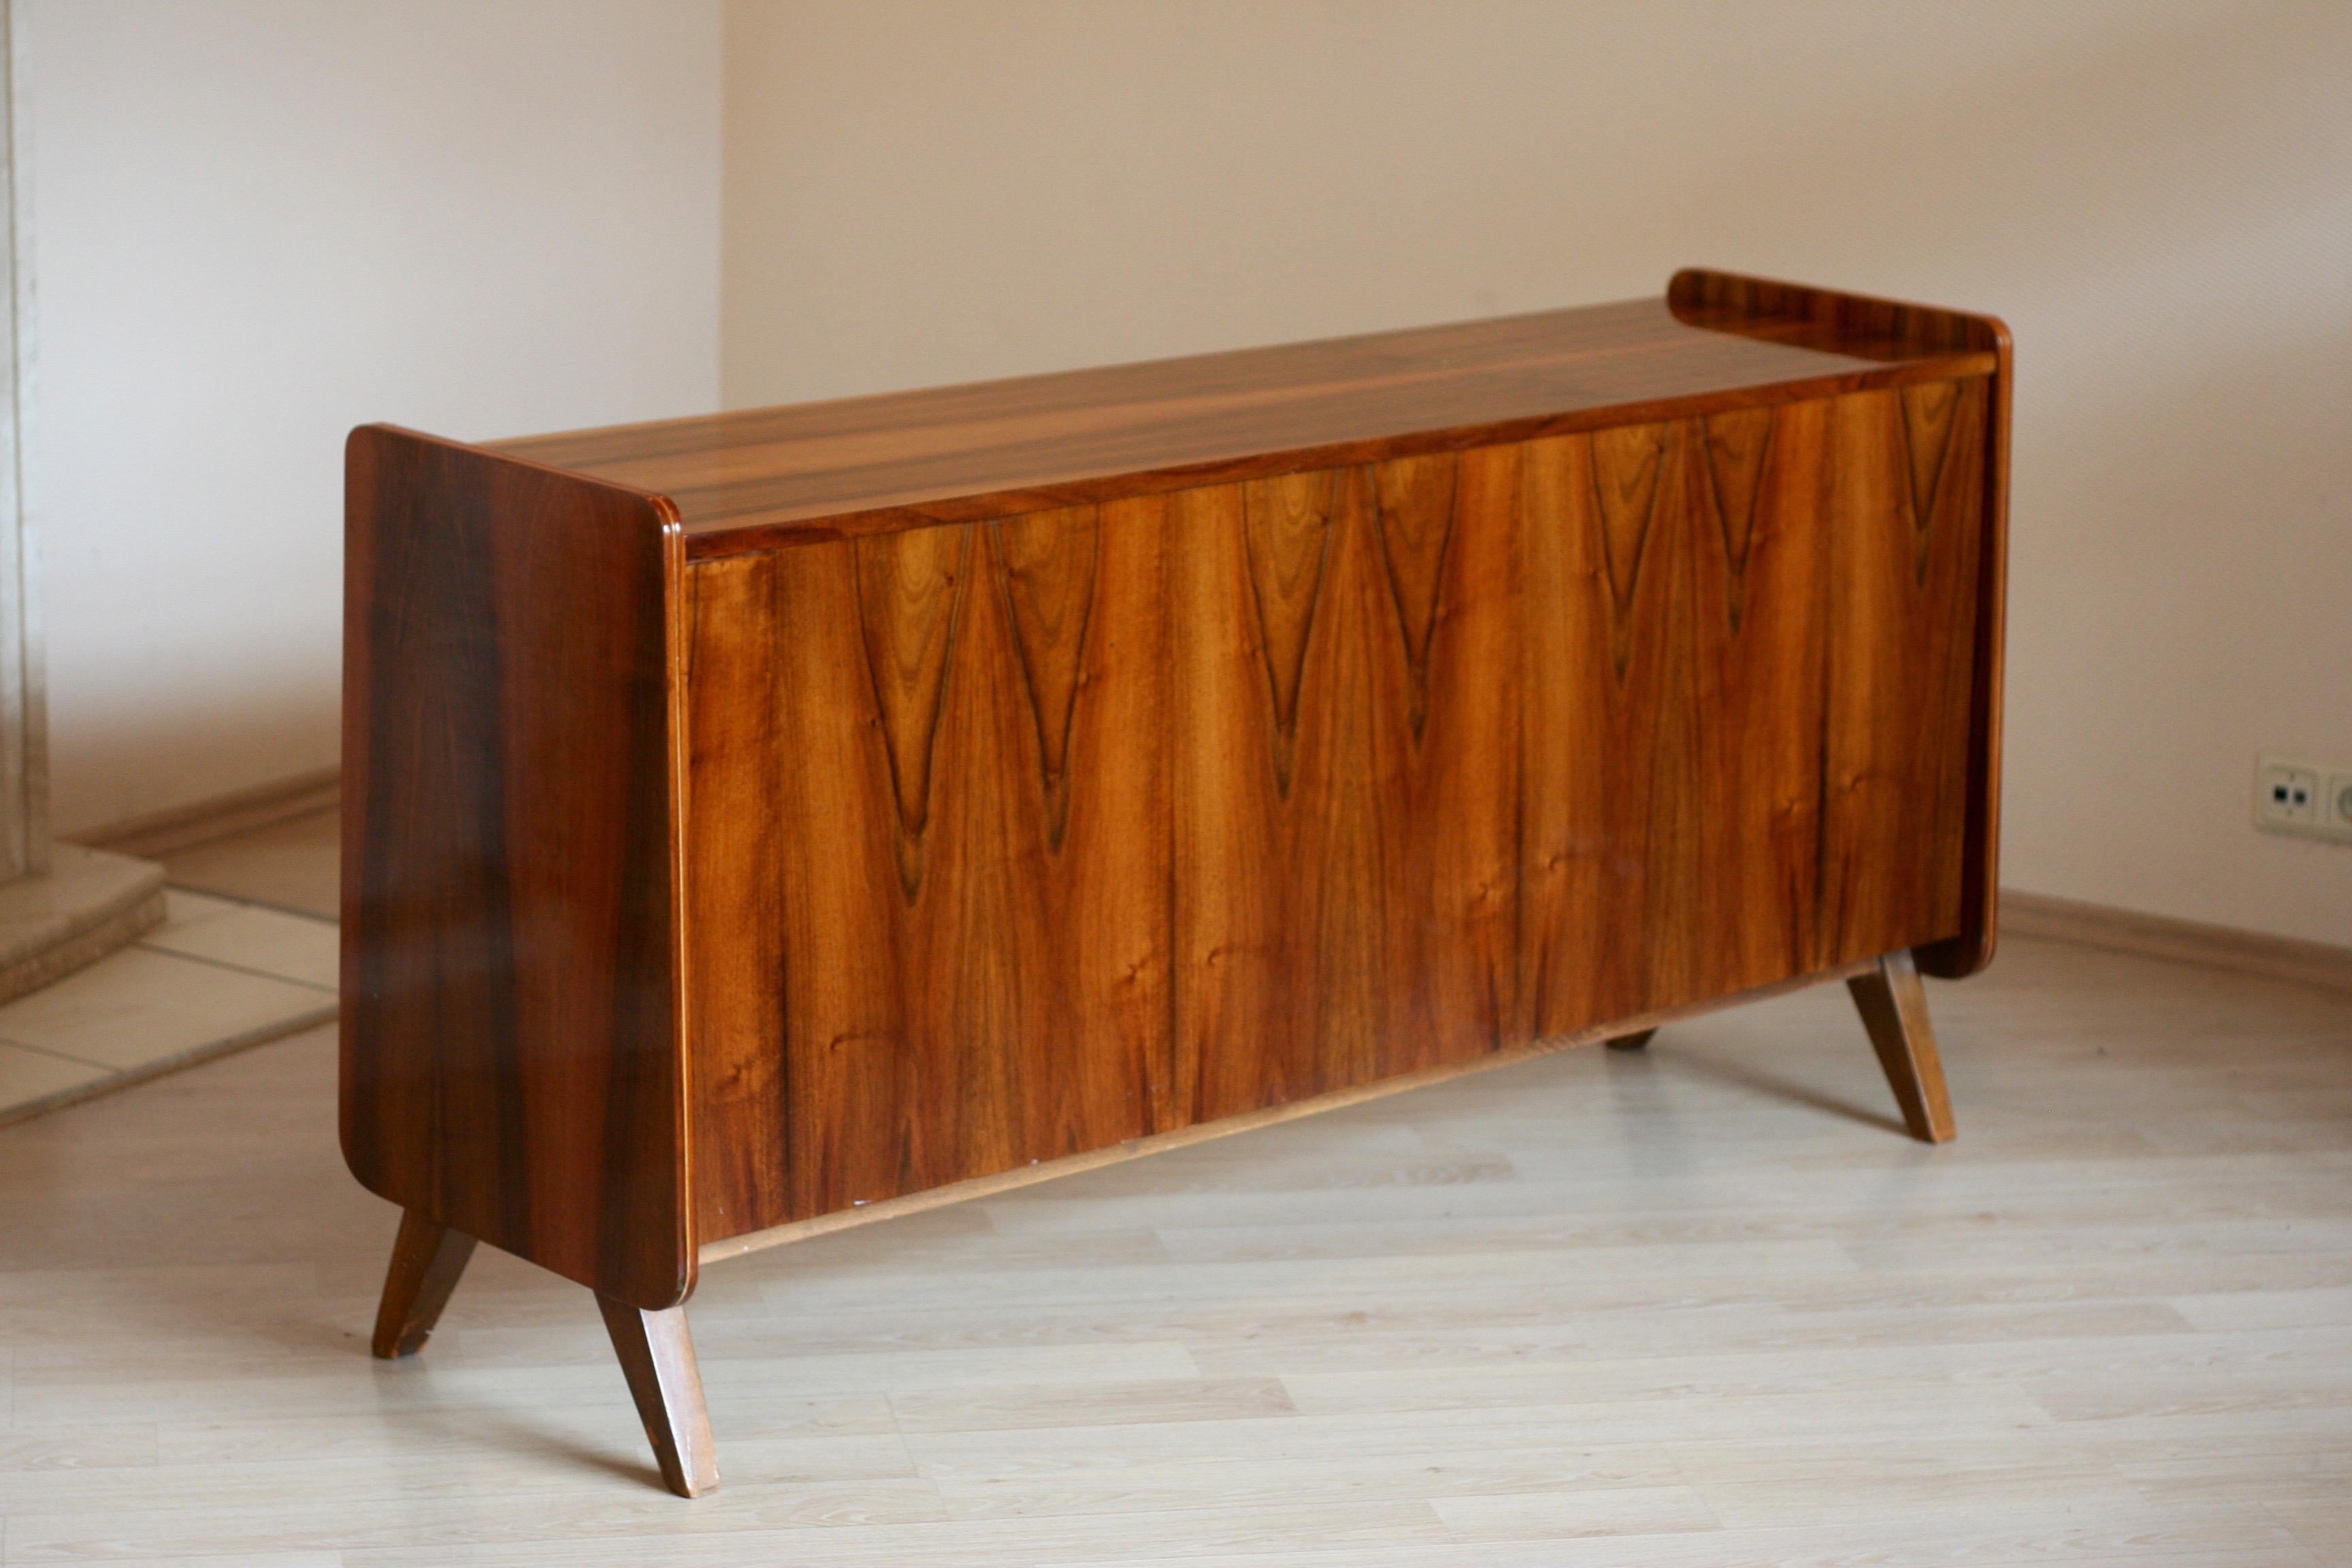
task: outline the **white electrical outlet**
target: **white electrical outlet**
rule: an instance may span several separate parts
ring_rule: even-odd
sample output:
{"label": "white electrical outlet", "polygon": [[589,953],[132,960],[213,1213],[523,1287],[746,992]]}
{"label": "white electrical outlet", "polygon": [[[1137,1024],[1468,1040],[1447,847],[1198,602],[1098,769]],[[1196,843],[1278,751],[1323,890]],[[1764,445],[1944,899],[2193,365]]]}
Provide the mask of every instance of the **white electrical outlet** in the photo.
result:
{"label": "white electrical outlet", "polygon": [[2263,830],[2352,843],[2352,769],[2330,769],[2287,758],[2265,755],[2258,759],[2254,802],[2254,824]]}

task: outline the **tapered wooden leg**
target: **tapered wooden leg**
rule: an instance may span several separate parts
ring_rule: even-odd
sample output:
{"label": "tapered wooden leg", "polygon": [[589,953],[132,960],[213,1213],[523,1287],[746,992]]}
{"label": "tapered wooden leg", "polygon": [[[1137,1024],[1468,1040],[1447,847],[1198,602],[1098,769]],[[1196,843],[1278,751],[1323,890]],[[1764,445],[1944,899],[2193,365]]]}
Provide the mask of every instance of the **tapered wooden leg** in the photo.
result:
{"label": "tapered wooden leg", "polygon": [[1927,1142],[1951,1141],[1956,1131],[1938,1050],[1927,1007],[1924,989],[1908,950],[1883,955],[1873,971],[1849,978],[1849,987],[1912,1135]]}
{"label": "tapered wooden leg", "polygon": [[719,1479],[703,1391],[684,1306],[648,1311],[599,1294],[596,1299],[666,1483],[676,1495],[691,1498],[717,1489]]}
{"label": "tapered wooden leg", "polygon": [[1606,1042],[1608,1048],[1619,1050],[1633,1050],[1644,1048],[1657,1031],[1654,1027],[1610,1039]]}
{"label": "tapered wooden leg", "polygon": [[447,1302],[476,1246],[475,1237],[428,1220],[413,1211],[404,1211],[384,1285],[373,1341],[373,1355],[389,1360],[412,1354],[424,1345]]}

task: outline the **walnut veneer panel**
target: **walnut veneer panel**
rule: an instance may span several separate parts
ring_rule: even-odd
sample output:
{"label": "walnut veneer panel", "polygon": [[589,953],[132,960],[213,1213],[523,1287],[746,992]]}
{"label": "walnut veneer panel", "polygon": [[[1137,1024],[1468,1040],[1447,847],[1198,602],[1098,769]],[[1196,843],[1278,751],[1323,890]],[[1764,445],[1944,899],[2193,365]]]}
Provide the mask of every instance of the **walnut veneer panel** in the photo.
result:
{"label": "walnut veneer panel", "polygon": [[733,558],[693,568],[692,921],[698,931],[695,1120],[703,1239],[1113,1142],[1145,1131],[1150,1064],[1164,1058],[1169,1017],[1166,535],[1155,500],[970,526],[941,527]]}
{"label": "walnut veneer panel", "polygon": [[342,889],[341,1134],[349,1166],[365,1185],[424,1220],[501,1247],[614,1297],[651,1309],[682,1300],[696,1277],[687,1222],[676,803],[683,791],[669,601],[683,566],[674,517],[660,499],[385,426],[355,430],[348,446]]}
{"label": "walnut veneer panel", "polygon": [[698,1232],[703,1242],[1377,1080],[1959,936],[1964,929],[1987,535],[1991,383],[1969,375],[1030,512],[724,556],[689,567],[693,1079]]}

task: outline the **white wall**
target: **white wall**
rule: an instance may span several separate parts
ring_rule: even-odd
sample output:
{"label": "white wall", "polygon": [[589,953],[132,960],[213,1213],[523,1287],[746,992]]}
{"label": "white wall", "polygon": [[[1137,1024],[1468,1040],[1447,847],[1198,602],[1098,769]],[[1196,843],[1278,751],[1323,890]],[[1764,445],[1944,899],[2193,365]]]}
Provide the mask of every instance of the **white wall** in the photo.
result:
{"label": "white wall", "polygon": [[2352,942],[2352,849],[2256,836],[2248,820],[2253,756],[2265,746],[2352,766],[2352,5],[2089,3],[1948,5],[1870,0],[1520,3],[1517,0],[729,0],[724,384],[730,406],[837,395],[1654,293],[1676,265],[1702,262],[1989,310],[2009,319],[2019,344],[2005,879],[2013,886],[2246,928]]}
{"label": "white wall", "polygon": [[352,424],[384,418],[467,439],[709,409],[718,398],[719,9],[711,0],[17,0],[26,37],[39,365],[34,503],[45,552],[55,826],[64,834],[331,764],[337,756],[341,438]]}

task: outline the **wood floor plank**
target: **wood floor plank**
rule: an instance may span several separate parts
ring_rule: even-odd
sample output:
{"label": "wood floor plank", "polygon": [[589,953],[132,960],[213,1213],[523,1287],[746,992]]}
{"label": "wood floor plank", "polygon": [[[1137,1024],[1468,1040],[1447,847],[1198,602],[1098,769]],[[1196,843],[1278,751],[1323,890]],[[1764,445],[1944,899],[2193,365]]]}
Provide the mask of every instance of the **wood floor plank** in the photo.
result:
{"label": "wood floor plank", "polygon": [[373,1362],[366,1342],[395,1215],[347,1180],[334,1143],[332,1039],[317,1031],[0,1133],[0,1563],[108,1561],[305,1568],[806,1563],[1348,1568],[1787,1564],[2305,1567],[2346,1561],[2352,1411],[2352,997],[2021,939],[1983,978],[1930,991],[1965,1139],[1933,1152],[1899,1138],[1872,1052],[1837,987],[1664,1029],[1643,1052],[1575,1051],[1408,1097],[712,1267],[693,1310],[727,1487],[689,1505],[649,1486],[635,1416],[588,1294],[484,1247],[424,1355]]}

